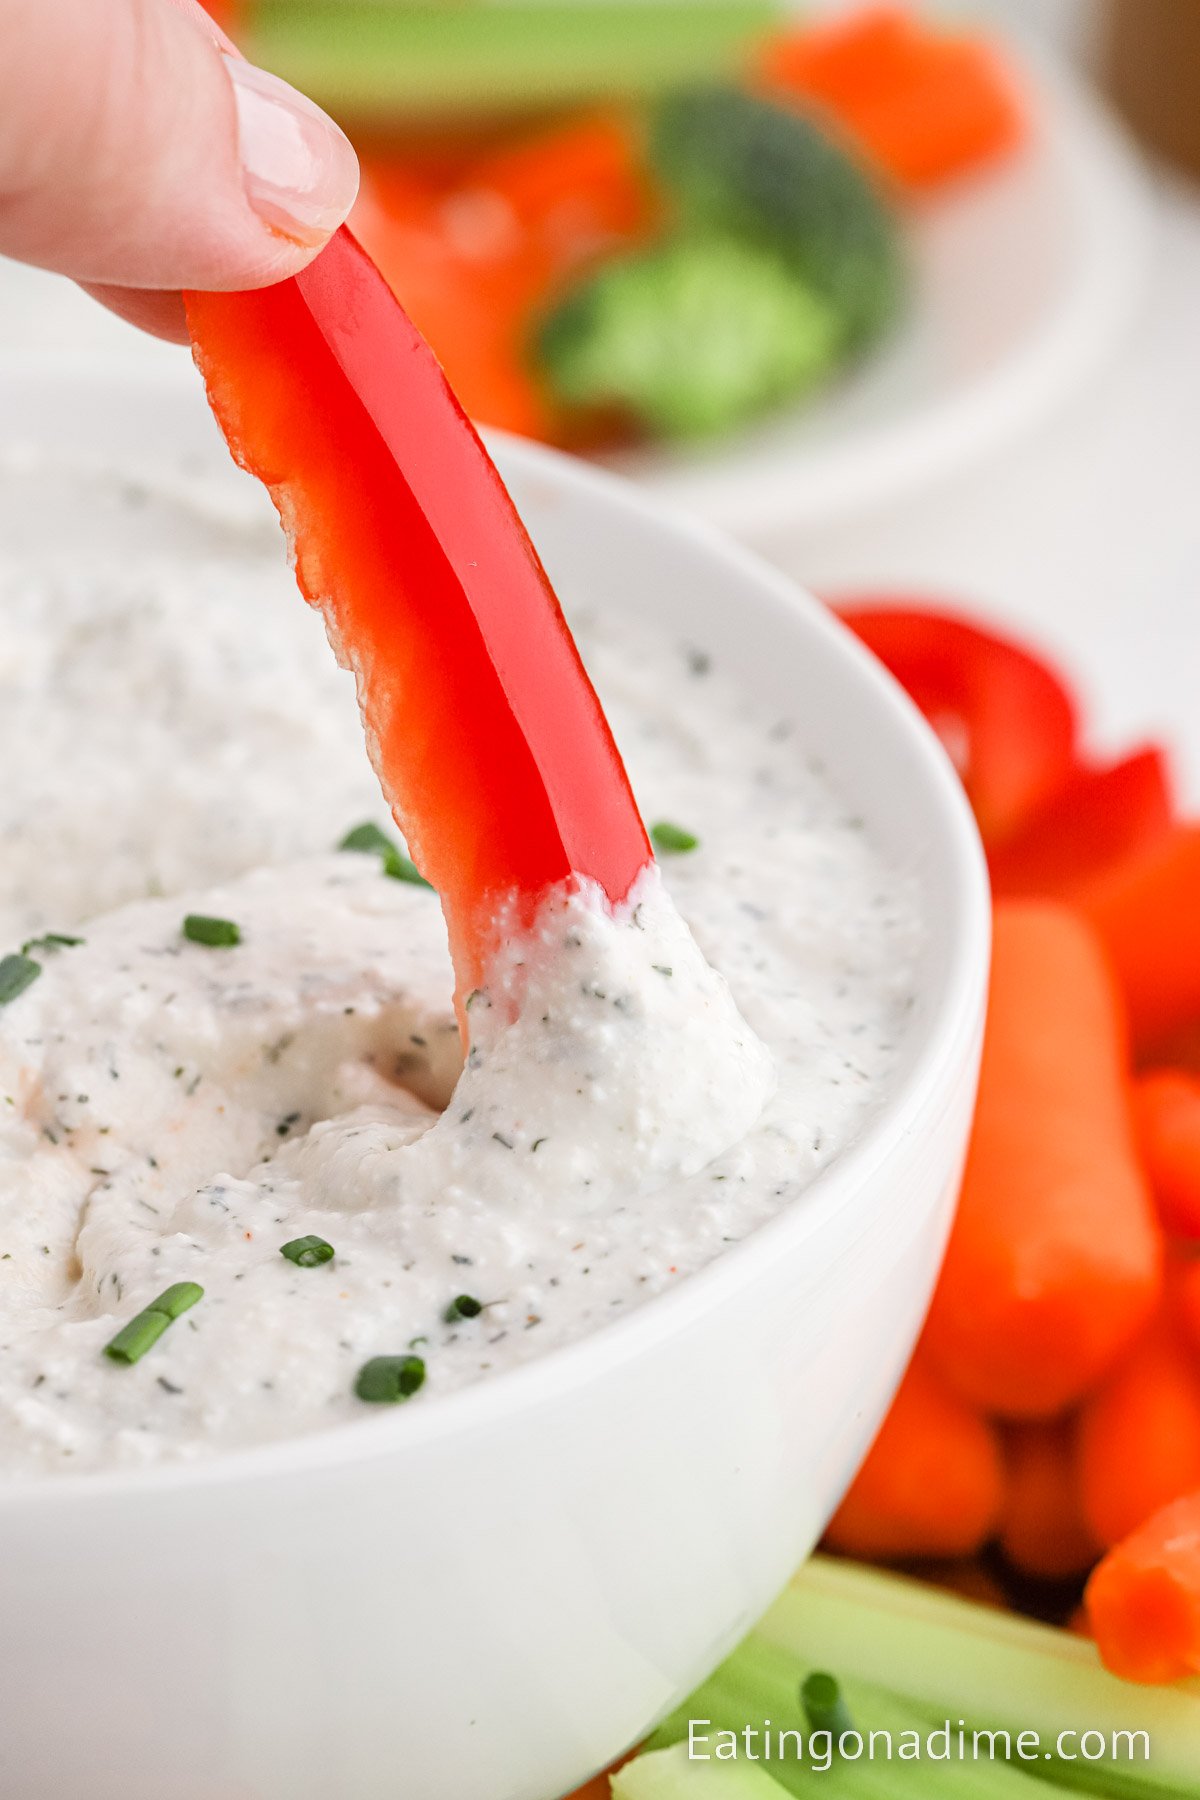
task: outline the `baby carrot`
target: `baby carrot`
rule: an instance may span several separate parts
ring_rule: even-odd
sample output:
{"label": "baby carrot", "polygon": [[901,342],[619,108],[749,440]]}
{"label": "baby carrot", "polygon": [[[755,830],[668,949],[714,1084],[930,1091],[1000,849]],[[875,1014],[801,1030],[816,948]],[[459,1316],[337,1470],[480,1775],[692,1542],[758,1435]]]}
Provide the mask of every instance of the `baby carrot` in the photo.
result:
{"label": "baby carrot", "polygon": [[1089,1582],[1086,1598],[1091,1626],[1104,1664],[1114,1673],[1132,1681],[1164,1684],[1200,1674],[1200,1492],[1192,1494],[1155,1514],[1103,1560]]}
{"label": "baby carrot", "polygon": [[999,1541],[1009,1562],[1018,1570],[1037,1579],[1057,1580],[1081,1573],[1094,1564],[1101,1548],[1084,1521],[1071,1432],[1063,1421],[1021,1423],[1010,1427],[1005,1431],[1006,1496]]}
{"label": "baby carrot", "polygon": [[856,1556],[882,1558],[923,1556],[956,1557],[972,1554],[990,1537],[999,1516],[1003,1497],[1003,1469],[999,1439],[993,1428],[972,1408],[948,1390],[919,1355],[906,1374],[882,1428],[826,1533],[828,1546]]}
{"label": "baby carrot", "polygon": [[611,1778],[637,1752],[630,1752],[580,1788],[572,1792],[565,1800],[611,1800]]}
{"label": "baby carrot", "polygon": [[1200,824],[1181,825],[1142,854],[1122,864],[1088,890],[1083,905],[1113,959],[1127,1002],[1136,1045],[1149,1048],[1173,1032],[1200,1019]]}
{"label": "baby carrot", "polygon": [[1131,1342],[1152,1312],[1161,1284],[1162,1239],[1134,1149],[1126,1092],[1124,1036],[1120,1000],[1099,943],[1081,916],[1056,902],[1012,901],[996,906],[993,971],[978,1104],[956,1220],[924,1338],[944,1378],[975,1405],[1011,1418],[1051,1417],[1081,1398]]}
{"label": "baby carrot", "polygon": [[1085,1403],[1078,1424],[1078,1468],[1084,1515],[1098,1542],[1107,1547],[1116,1544],[1157,1511],[1200,1486],[1200,1361],[1168,1320],[1161,1317],[1100,1389]]}
{"label": "baby carrot", "polygon": [[984,40],[929,31],[905,9],[879,5],[771,41],[761,56],[761,71],[767,86],[790,97],[813,101],[829,112],[870,158],[899,183],[916,188],[927,187],[1014,148],[1024,133],[1023,110],[1013,82],[996,51]]}
{"label": "baby carrot", "polygon": [[1180,1237],[1200,1239],[1200,1078],[1180,1071],[1158,1070],[1143,1076],[1135,1085],[1133,1099],[1135,1128],[1143,1163],[1150,1180],[1165,1230]]}

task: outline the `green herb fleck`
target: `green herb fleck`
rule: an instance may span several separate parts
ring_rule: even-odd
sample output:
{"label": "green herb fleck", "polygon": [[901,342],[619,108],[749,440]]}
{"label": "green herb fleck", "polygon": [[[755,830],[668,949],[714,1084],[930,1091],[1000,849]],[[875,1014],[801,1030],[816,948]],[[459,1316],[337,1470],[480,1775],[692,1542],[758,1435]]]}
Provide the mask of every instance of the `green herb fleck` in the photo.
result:
{"label": "green herb fleck", "polygon": [[836,1742],[846,1732],[854,1732],[854,1724],[836,1677],[824,1672],[813,1672],[804,1681],[800,1690],[801,1702],[811,1731],[828,1731]]}
{"label": "green herb fleck", "polygon": [[420,1389],[425,1380],[426,1370],[423,1359],[414,1355],[382,1355],[370,1359],[360,1370],[355,1383],[355,1396],[366,1402],[376,1404],[396,1404],[408,1400]]}
{"label": "green herb fleck", "polygon": [[9,1004],[28,988],[38,978],[42,971],[41,964],[22,953],[6,954],[0,961],[0,1006]]}
{"label": "green herb fleck", "polygon": [[671,978],[673,975],[673,967],[666,965],[653,964],[652,968],[665,978]]}
{"label": "green herb fleck", "polygon": [[21,947],[21,954],[26,955],[36,951],[45,954],[53,954],[60,949],[84,945],[84,938],[54,932],[50,932],[26,941]]}
{"label": "green herb fleck", "polygon": [[699,838],[685,829],[669,821],[658,821],[650,827],[650,836],[656,851],[668,854],[680,854],[694,851],[699,845]]}
{"label": "green herb fleck", "polygon": [[414,863],[397,849],[391,849],[383,859],[384,872],[388,877],[430,890],[432,886],[421,874]]}
{"label": "green herb fleck", "polygon": [[144,1310],[128,1322],[105,1347],[104,1352],[111,1360],[127,1366],[135,1364],[158,1340],[171,1324],[203,1298],[204,1288],[193,1282],[181,1282],[171,1286]]}
{"label": "green herb fleck", "polygon": [[391,878],[426,888],[431,887],[410,859],[375,824],[365,823],[351,830],[338,845],[338,850],[374,854],[381,859],[384,873]]}
{"label": "green herb fleck", "polygon": [[290,1241],[280,1247],[281,1255],[299,1267],[308,1268],[321,1265],[331,1260],[335,1254],[334,1247],[321,1237],[314,1235],[306,1235]]}
{"label": "green herb fleck", "polygon": [[233,947],[241,942],[240,927],[233,921],[204,915],[189,914],[184,919],[182,928],[183,936],[192,942],[210,947]]}
{"label": "green herb fleck", "polygon": [[372,823],[364,823],[349,831],[337,846],[338,850],[374,854],[382,856],[395,847],[392,842],[384,832]]}
{"label": "green herb fleck", "polygon": [[446,1323],[453,1323],[478,1317],[483,1310],[483,1303],[473,1296],[466,1294],[460,1294],[453,1299],[446,1308],[443,1316]]}

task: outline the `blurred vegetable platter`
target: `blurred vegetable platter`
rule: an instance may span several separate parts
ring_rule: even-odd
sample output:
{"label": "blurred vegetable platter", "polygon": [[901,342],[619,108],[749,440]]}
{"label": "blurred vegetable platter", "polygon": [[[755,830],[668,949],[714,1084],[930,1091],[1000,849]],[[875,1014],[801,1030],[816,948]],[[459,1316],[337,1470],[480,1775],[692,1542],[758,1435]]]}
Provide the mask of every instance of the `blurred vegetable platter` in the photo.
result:
{"label": "blurred vegetable platter", "polygon": [[379,0],[246,0],[222,10],[249,54],[311,93],[345,123],[364,153],[364,190],[352,224],[437,353],[469,413],[487,423],[582,449],[645,437],[683,444],[710,441],[808,397],[877,345],[902,312],[908,291],[903,219],[916,197],[1014,149],[1024,129],[1014,82],[996,51],[979,37],[931,28],[905,7],[875,4],[811,27],[773,0],[467,0],[422,5]]}

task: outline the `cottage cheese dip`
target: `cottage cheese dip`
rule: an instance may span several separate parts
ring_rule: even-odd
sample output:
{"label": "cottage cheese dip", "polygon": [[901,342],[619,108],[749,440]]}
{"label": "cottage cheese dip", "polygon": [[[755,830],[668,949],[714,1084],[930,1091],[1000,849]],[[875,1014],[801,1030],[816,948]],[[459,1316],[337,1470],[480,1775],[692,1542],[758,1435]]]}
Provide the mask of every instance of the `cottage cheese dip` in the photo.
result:
{"label": "cottage cheese dip", "polygon": [[[254,508],[235,514],[170,485],[28,467],[5,471],[3,506],[14,520],[0,564],[0,746],[9,775],[0,791],[0,954],[27,951],[41,972],[0,1007],[0,1470],[13,1477],[184,1460],[361,1418],[360,1370],[379,1355],[421,1359],[420,1404],[599,1329],[696,1270],[797,1198],[881,1101],[906,1027],[922,933],[917,890],[888,866],[803,742],[738,689],[698,644],[676,642],[613,611],[572,619],[648,820],[669,820],[699,841],[647,870],[617,916],[587,887],[549,894],[532,932],[512,939],[488,986],[471,997],[464,1066],[440,907],[428,889],[388,875],[378,855],[332,848],[364,818],[387,825],[363,746],[352,690],[279,564],[278,535]],[[120,1327],[179,1282],[205,1290],[136,1364],[121,1367],[103,1352]],[[49,496],[87,522],[85,552],[36,527]],[[200,942],[183,924],[190,916],[236,924],[237,942]],[[280,1252],[306,1236],[334,1249],[310,1267]]]}

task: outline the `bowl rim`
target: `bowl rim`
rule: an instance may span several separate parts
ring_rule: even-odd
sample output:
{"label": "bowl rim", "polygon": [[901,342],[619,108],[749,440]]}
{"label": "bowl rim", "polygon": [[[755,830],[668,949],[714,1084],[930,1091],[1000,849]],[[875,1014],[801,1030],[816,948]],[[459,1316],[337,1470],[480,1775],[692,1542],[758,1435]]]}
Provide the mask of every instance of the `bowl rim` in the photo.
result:
{"label": "bowl rim", "polygon": [[[837,618],[788,576],[697,517],[647,495],[620,476],[550,448],[498,432],[485,434],[506,480],[533,480],[561,498],[636,517],[640,523],[724,565],[732,578],[796,620],[854,668],[866,705],[881,708],[907,736],[929,788],[948,856],[947,913],[953,924],[939,945],[942,969],[939,997],[919,1025],[908,1065],[856,1137],[782,1210],[673,1287],[579,1339],[412,1409],[398,1409],[248,1446],[135,1468],[0,1479],[0,1512],[228,1487],[374,1463],[452,1436],[499,1429],[510,1419],[622,1366],[690,1326],[756,1279],[757,1274],[871,1188],[870,1177],[913,1132],[975,1051],[983,1013],[990,949],[990,893],[982,846],[964,791],[938,739],[901,687]],[[129,387],[126,372],[92,370],[103,381]],[[166,384],[133,382],[162,393]]]}

